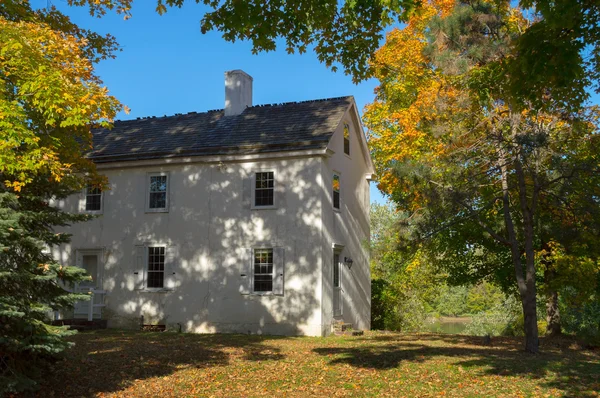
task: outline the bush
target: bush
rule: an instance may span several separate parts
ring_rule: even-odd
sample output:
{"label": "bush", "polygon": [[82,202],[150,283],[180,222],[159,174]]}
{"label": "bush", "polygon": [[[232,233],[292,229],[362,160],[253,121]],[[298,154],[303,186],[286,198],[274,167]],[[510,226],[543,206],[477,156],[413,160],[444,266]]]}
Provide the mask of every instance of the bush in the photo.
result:
{"label": "bush", "polygon": [[600,345],[600,295],[596,294],[588,301],[579,305],[568,305],[563,301],[560,308],[561,314],[561,320],[563,332],[575,335],[592,345]]}
{"label": "bush", "polygon": [[388,282],[381,279],[374,279],[371,283],[372,294],[371,313],[371,329],[378,330],[409,331],[423,331],[427,316],[425,305],[414,290],[405,290],[401,292]]}
{"label": "bush", "polygon": [[471,322],[467,326],[464,333],[469,335],[482,336],[488,335],[493,336],[497,336],[509,334],[516,332],[515,326],[518,322],[519,317],[522,317],[519,304],[514,297],[509,296],[501,303],[496,305],[489,311],[483,311],[478,313],[473,316]]}

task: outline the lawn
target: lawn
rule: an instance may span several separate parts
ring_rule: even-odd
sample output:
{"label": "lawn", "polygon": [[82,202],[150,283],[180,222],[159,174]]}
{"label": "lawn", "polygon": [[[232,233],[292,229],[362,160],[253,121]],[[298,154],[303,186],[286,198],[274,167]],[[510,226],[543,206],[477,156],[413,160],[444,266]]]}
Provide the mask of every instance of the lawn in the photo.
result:
{"label": "lawn", "polygon": [[600,389],[600,352],[580,349],[569,340],[542,341],[542,355],[523,354],[520,339],[495,338],[490,346],[482,346],[480,338],[429,334],[370,333],[360,337],[296,338],[236,335],[204,335],[104,330],[81,333],[70,338],[77,344],[65,354],[71,359],[57,362],[38,395],[43,397],[54,396],[205,396],[228,397],[273,396],[398,396],[416,397],[443,396],[458,397],[597,396]]}

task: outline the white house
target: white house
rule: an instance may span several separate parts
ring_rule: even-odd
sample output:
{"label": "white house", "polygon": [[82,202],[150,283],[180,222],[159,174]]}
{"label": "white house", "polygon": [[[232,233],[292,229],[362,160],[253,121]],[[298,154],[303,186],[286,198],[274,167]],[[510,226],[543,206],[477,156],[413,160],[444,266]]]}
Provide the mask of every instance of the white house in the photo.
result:
{"label": "white house", "polygon": [[[225,110],[118,121],[112,130],[94,130],[94,150],[89,154],[109,182],[110,189],[103,192],[91,188],[60,204],[66,210],[98,214],[94,220],[69,227],[72,243],[54,250],[60,260],[86,268],[94,279],[90,287],[96,288],[94,316],[108,320],[109,327],[139,327],[141,316],[146,324],[164,325],[192,332],[231,332],[321,336],[329,334],[334,320],[342,320],[361,330],[370,328],[370,276],[368,252],[369,228],[369,182],[374,169],[353,97],[252,106],[252,78],[241,70],[225,72]],[[75,307],[74,317],[85,317],[88,311],[87,302]]]}

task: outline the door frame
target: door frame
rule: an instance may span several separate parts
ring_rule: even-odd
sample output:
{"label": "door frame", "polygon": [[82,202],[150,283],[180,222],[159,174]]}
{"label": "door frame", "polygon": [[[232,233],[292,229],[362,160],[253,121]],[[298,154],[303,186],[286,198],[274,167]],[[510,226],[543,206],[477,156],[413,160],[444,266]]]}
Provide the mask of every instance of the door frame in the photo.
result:
{"label": "door frame", "polygon": [[97,265],[96,286],[93,288],[101,290],[103,289],[104,265],[104,248],[86,248],[82,249],[76,249],[75,254],[76,266],[83,269],[83,255],[96,255],[98,260]]}

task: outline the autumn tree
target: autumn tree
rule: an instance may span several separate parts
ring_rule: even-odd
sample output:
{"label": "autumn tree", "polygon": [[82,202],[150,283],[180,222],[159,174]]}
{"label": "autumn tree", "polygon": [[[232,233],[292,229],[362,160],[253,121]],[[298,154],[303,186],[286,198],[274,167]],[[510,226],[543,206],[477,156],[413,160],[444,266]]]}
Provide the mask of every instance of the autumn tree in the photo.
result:
{"label": "autumn tree", "polygon": [[48,319],[52,311],[68,307],[85,296],[73,294],[66,287],[88,278],[82,269],[64,264],[52,257],[49,250],[52,246],[67,243],[70,236],[55,233],[53,227],[86,220],[88,216],[64,213],[53,204],[89,184],[103,185],[103,181],[96,171],[93,163],[83,155],[91,146],[91,126],[107,126],[122,107],[94,74],[93,63],[112,55],[117,48],[112,36],[101,36],[78,27],[55,9],[33,10],[27,1],[7,1],[0,3],[0,127],[2,134],[0,144],[0,394],[33,388],[43,363],[69,345],[62,339],[71,332],[64,327],[51,326]]}
{"label": "autumn tree", "polygon": [[[467,1],[463,2],[430,2],[414,15],[405,28],[392,31],[388,36],[386,45],[376,53],[371,64],[380,82],[376,101],[368,107],[365,117],[382,190],[388,193],[402,211],[410,212],[405,225],[414,231],[410,240],[421,242],[447,259],[456,258],[468,265],[467,269],[478,271],[477,264],[491,265],[483,256],[488,253],[496,257],[499,265],[510,263],[521,301],[525,320],[526,351],[538,352],[537,311],[536,255],[541,249],[541,214],[563,211],[567,200],[575,195],[596,207],[600,191],[598,176],[599,153],[594,114],[574,111],[567,101],[555,100],[552,90],[547,90],[547,102],[541,107],[521,96],[516,96],[512,87],[516,42],[533,24],[506,1]],[[578,217],[585,217],[586,206],[582,206]],[[583,180],[590,184],[585,188],[575,182]]]}

